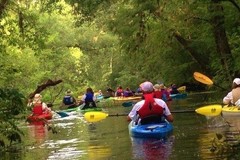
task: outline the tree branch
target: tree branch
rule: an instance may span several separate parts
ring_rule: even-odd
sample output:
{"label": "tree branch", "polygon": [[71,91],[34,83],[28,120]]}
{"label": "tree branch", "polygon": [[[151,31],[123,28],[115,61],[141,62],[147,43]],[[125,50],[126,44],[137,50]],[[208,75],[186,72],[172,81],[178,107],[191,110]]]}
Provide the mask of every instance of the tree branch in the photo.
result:
{"label": "tree branch", "polygon": [[62,80],[58,80],[54,81],[50,79],[49,79],[45,82],[47,83],[42,84],[39,86],[37,86],[37,88],[33,93],[29,94],[28,98],[29,96],[29,99],[31,99],[35,96],[34,95],[41,92],[45,89],[50,86],[54,86],[62,82]]}

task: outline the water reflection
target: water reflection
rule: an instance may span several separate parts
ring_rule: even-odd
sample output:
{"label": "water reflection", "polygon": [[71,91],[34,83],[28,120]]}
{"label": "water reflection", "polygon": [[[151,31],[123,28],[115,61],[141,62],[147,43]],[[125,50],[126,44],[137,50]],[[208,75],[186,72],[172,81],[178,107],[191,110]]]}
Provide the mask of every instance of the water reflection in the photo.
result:
{"label": "water reflection", "polygon": [[[211,158],[216,159],[235,159],[238,152],[240,139],[239,140],[240,134],[240,119],[235,117],[225,117],[220,116],[216,117],[208,118],[207,129],[208,132],[199,137],[200,151],[200,157],[203,159],[207,159]],[[239,155],[237,156],[238,158],[236,159],[239,159]]]}
{"label": "water reflection", "polygon": [[172,152],[172,148],[174,141],[174,136],[171,136],[166,139],[151,139],[133,138],[133,137],[131,138],[133,154],[133,158],[139,160],[160,160],[158,159],[164,160],[168,160]]}
{"label": "water reflection", "polygon": [[34,139],[36,143],[36,145],[39,145],[44,142],[48,133],[47,126],[43,123],[45,122],[40,121],[38,122],[34,122],[28,125],[31,127],[29,127],[30,139]]}
{"label": "water reflection", "polygon": [[89,144],[88,149],[88,159],[91,160],[104,160],[108,159],[111,155],[111,151],[112,152],[109,146],[97,145]]}

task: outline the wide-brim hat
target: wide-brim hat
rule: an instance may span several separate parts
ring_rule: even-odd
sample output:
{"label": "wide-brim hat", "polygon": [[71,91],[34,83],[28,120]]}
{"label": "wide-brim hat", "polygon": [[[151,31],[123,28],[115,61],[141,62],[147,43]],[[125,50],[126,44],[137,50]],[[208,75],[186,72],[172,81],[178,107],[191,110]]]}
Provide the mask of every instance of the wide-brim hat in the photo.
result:
{"label": "wide-brim hat", "polygon": [[72,93],[72,92],[69,88],[66,92],[67,95],[71,95]]}

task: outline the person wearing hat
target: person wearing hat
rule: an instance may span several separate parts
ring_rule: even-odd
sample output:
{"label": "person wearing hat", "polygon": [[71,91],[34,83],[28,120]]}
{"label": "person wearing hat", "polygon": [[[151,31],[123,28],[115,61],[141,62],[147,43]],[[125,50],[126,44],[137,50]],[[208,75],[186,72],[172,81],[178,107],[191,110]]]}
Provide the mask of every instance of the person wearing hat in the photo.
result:
{"label": "person wearing hat", "polygon": [[154,91],[152,82],[147,81],[141,84],[140,85],[140,86],[143,92],[144,99],[138,102],[134,105],[127,118],[129,122],[131,120],[136,122],[137,123],[145,124],[154,122],[155,123],[162,122],[164,117],[168,122],[173,122],[173,117],[167,105],[162,99],[154,98],[154,96],[153,91]]}
{"label": "person wearing hat", "polygon": [[47,104],[43,102],[42,102],[41,98],[42,100],[42,94],[41,96],[38,92],[38,94],[35,94],[32,104],[33,105],[32,114],[35,115],[39,115],[49,112],[51,112],[51,109],[47,107]]}
{"label": "person wearing hat", "polygon": [[66,94],[63,98],[62,103],[62,107],[64,108],[68,107],[66,108],[73,108],[77,107],[76,101],[77,100],[73,97],[72,92],[69,88],[66,92]]}
{"label": "person wearing hat", "polygon": [[232,104],[237,106],[240,107],[240,78],[236,78],[233,80],[232,87],[232,91],[227,94],[223,99],[223,103],[226,104]]}

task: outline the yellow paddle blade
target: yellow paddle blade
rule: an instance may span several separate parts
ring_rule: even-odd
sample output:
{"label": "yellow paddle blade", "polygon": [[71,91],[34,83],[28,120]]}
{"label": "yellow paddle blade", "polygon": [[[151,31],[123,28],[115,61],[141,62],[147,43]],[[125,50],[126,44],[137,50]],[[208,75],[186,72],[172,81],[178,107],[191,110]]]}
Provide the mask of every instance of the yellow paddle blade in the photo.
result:
{"label": "yellow paddle blade", "polygon": [[211,79],[204,75],[198,72],[194,72],[194,75],[193,75],[196,80],[204,84],[211,85],[213,85],[213,81]]}
{"label": "yellow paddle blade", "polygon": [[87,112],[84,114],[84,118],[89,122],[96,122],[104,119],[109,115],[107,113],[101,112]]}
{"label": "yellow paddle blade", "polygon": [[176,89],[180,92],[183,91],[186,91],[186,86],[182,86]]}
{"label": "yellow paddle blade", "polygon": [[206,116],[216,116],[220,115],[222,110],[222,106],[218,104],[214,104],[216,105],[210,105],[202,107],[199,108],[195,110],[196,113]]}

